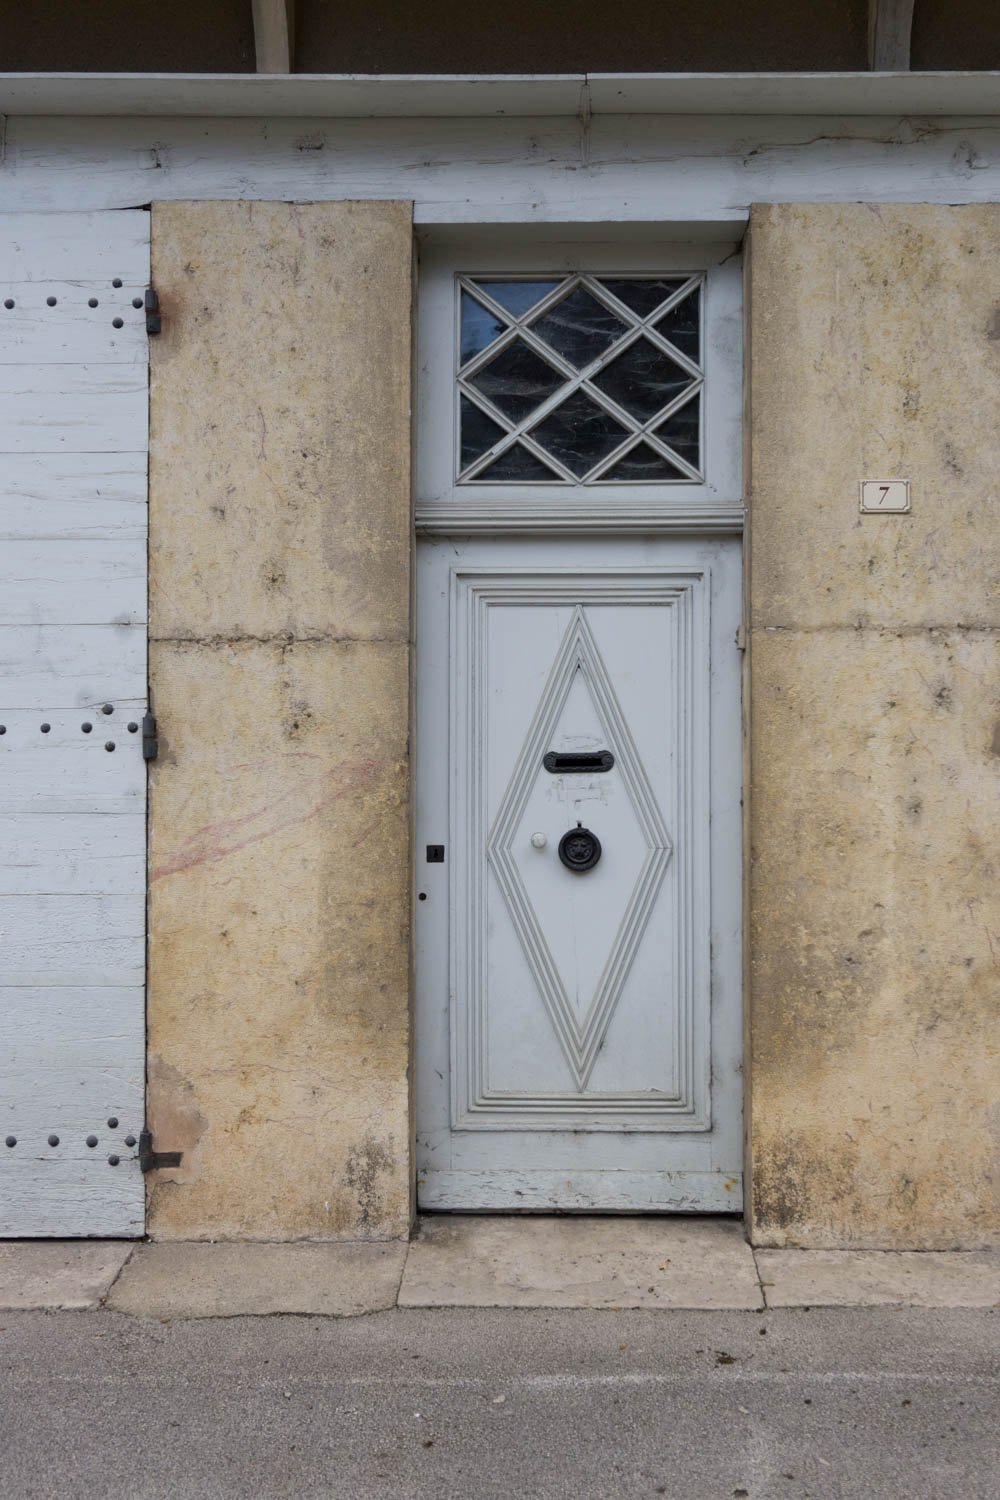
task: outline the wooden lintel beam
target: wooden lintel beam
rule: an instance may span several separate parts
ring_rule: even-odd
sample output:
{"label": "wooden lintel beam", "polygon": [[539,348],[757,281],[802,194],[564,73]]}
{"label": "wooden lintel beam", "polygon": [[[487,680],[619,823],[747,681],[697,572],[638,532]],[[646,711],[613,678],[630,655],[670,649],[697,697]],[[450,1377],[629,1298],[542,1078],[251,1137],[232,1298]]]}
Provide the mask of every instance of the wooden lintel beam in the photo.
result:
{"label": "wooden lintel beam", "polygon": [[252,0],[252,8],[255,42],[257,73],[288,74],[293,70],[294,54],[294,0]]}
{"label": "wooden lintel beam", "polygon": [[868,60],[871,71],[910,71],[911,32],[914,0],[869,0]]}

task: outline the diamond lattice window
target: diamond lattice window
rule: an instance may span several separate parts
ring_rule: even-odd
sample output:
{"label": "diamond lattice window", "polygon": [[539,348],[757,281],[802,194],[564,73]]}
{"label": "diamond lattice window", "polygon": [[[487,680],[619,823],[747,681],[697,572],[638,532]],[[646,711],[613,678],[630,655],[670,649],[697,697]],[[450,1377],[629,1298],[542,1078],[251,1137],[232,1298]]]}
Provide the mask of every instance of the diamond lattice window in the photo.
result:
{"label": "diamond lattice window", "polygon": [[699,482],[701,478],[702,290],[702,276],[571,276],[561,279],[460,277],[460,433],[459,482],[572,485]]}

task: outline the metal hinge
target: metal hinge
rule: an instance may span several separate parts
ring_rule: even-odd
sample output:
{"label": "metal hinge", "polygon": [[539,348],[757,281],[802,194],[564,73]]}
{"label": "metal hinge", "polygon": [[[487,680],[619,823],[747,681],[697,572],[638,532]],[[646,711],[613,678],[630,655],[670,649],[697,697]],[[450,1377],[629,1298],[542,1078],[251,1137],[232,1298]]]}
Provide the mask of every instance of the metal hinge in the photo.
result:
{"label": "metal hinge", "polygon": [[157,294],[152,285],[145,290],[144,302],[146,323],[146,330],[148,335],[160,335],[162,324]]}
{"label": "metal hinge", "polygon": [[152,1133],[145,1125],[139,1135],[138,1158],[141,1170],[144,1174],[156,1169],[180,1166],[182,1159],[183,1153],[179,1151],[156,1151],[152,1149],[153,1142]]}
{"label": "metal hinge", "polygon": [[142,746],[143,760],[148,761],[156,760],[158,753],[157,721],[154,715],[148,713],[143,716],[142,727]]}

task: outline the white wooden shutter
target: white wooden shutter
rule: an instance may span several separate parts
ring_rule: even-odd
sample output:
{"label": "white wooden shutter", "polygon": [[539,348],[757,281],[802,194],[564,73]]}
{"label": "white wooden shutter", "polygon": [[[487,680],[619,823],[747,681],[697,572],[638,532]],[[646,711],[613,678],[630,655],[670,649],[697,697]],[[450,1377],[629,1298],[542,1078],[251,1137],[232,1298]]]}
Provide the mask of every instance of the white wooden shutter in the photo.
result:
{"label": "white wooden shutter", "polygon": [[149,215],[141,210],[97,213],[0,215],[0,1201],[0,1235],[139,1236],[144,1229],[144,1193],[137,1146],[144,1110],[145,855],[146,782],[141,724],[146,707],[146,545],[148,362],[143,295],[149,280]]}

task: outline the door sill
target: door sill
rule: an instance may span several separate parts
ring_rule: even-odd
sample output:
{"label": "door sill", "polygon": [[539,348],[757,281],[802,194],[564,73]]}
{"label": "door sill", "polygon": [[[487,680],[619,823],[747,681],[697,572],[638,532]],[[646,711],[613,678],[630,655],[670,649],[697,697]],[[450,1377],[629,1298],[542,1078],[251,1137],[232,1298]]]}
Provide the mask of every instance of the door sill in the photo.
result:
{"label": "door sill", "polygon": [[743,1209],[742,1173],[599,1171],[562,1174],[546,1171],[521,1171],[517,1172],[425,1170],[418,1177],[418,1201],[422,1211],[549,1213],[676,1214],[739,1214]]}

